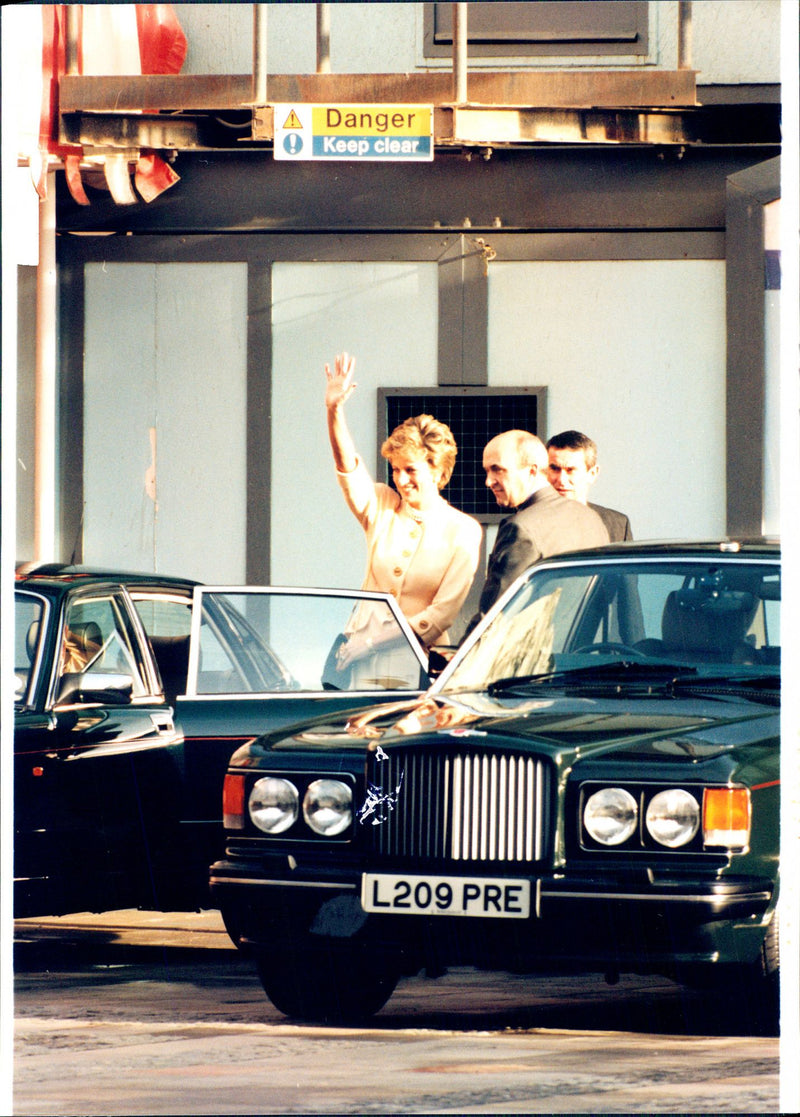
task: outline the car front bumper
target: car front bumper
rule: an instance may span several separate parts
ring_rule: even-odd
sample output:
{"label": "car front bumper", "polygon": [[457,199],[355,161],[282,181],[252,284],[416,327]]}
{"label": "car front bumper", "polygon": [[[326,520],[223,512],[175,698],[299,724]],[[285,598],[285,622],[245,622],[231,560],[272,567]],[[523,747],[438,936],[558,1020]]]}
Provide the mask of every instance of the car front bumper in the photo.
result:
{"label": "car front bumper", "polygon": [[280,869],[265,874],[263,863],[223,860],[211,866],[211,891],[228,924],[236,927],[241,942],[257,950],[305,934],[336,942],[358,941],[367,946],[416,958],[421,966],[471,965],[516,971],[565,970],[675,973],[699,965],[751,964],[758,957],[775,901],[775,882],[751,877],[706,878],[684,874],[677,880],[577,874],[531,878],[531,910],[526,919],[410,914],[368,914],[361,906],[361,871],[330,868],[289,868],[284,858]]}

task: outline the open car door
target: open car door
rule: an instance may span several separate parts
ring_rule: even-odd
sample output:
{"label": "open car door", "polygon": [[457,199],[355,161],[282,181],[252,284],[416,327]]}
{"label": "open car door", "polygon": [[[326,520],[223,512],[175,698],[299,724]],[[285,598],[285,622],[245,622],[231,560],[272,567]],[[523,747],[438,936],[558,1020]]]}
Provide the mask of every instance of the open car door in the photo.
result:
{"label": "open car door", "polygon": [[183,802],[180,806],[183,864],[192,870],[184,883],[205,895],[208,865],[222,851],[221,798],[223,780],[230,755],[245,741],[319,715],[330,716],[381,702],[415,697],[429,686],[426,655],[392,596],[364,591],[274,587],[197,586],[194,590],[190,633],[172,637],[150,635],[163,677],[172,671],[185,672],[185,687],[174,692],[175,721],[184,734]]}

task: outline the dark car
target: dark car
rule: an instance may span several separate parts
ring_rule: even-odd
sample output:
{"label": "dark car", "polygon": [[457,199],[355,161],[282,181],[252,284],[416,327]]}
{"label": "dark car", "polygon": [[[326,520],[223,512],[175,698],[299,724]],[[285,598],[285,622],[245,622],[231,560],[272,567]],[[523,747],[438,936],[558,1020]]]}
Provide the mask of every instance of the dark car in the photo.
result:
{"label": "dark car", "polygon": [[375,1013],[389,998],[400,976],[458,965],[519,972],[655,973],[735,991],[743,1013],[751,993],[760,1011],[776,1007],[778,963],[780,557],[777,544],[728,542],[700,545],[624,545],[552,558],[533,567],[498,603],[425,696],[404,705],[353,712],[344,722],[324,718],[247,744],[233,755],[225,782],[226,855],[211,867],[212,895],[256,962],[267,995],[286,1015],[341,1020]]}
{"label": "dark car", "polygon": [[[208,865],[223,849],[221,790],[230,755],[243,741],[320,713],[375,703],[376,695],[408,698],[429,685],[421,649],[392,598],[358,591],[246,587],[206,587],[184,579],[48,566],[17,573],[15,600],[15,913],[17,917],[137,906],[158,910],[186,910],[209,906]],[[357,691],[330,654],[355,610],[372,609],[396,641],[394,676],[377,675]]]}

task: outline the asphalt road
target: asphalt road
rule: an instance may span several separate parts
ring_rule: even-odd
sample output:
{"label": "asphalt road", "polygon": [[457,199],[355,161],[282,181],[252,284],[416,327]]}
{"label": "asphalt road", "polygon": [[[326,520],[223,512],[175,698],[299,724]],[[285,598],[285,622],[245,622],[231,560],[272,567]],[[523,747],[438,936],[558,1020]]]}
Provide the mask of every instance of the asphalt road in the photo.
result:
{"label": "asphalt road", "polygon": [[266,999],[250,964],[232,948],[215,911],[189,915],[119,912],[15,923],[15,1018],[14,1113],[19,1115],[349,1113],[762,1113],[779,1111],[778,1038],[753,1035],[734,1011],[662,979],[629,977],[609,987],[600,976],[540,979],[457,969],[434,981],[420,977],[404,981],[384,1009],[364,1028],[309,1027],[287,1021]]}

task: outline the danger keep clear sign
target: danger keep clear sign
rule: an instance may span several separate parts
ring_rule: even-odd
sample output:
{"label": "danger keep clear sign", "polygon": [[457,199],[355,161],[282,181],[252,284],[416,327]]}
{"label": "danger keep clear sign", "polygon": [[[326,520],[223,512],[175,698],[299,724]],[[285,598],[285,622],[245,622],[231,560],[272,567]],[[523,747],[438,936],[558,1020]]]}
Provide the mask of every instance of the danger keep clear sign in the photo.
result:
{"label": "danger keep clear sign", "polygon": [[337,104],[322,105],[274,104],[274,159],[287,160],[433,161],[433,106],[420,105]]}

